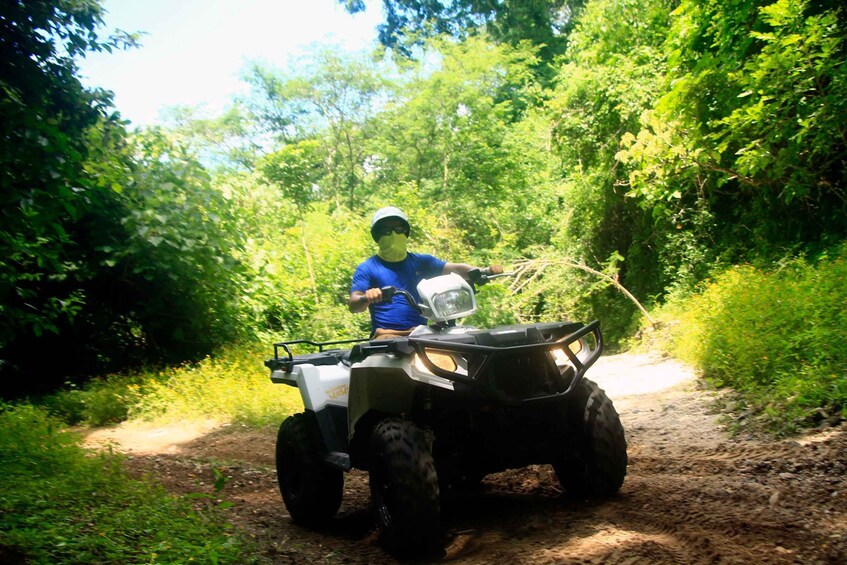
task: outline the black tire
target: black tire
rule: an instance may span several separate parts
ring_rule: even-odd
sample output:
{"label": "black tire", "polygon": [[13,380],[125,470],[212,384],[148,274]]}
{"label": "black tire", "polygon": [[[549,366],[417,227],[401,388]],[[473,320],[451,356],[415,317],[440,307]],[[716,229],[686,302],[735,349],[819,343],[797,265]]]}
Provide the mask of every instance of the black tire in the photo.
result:
{"label": "black tire", "polygon": [[559,481],[569,494],[593,498],[609,497],[618,492],[625,478],[628,461],[626,440],[619,416],[607,394],[592,381],[583,378],[569,400],[567,416],[570,430],[575,436],[570,443],[574,452],[564,454],[553,466]]}
{"label": "black tire", "polygon": [[279,428],[276,446],[276,465],[279,488],[286,507],[294,522],[308,526],[317,526],[329,520],[339,509],[343,493],[343,471],[326,466],[321,459],[312,439],[314,433],[318,433],[315,419],[304,413],[298,413],[286,419]]}
{"label": "black tire", "polygon": [[388,551],[399,556],[419,555],[433,549],[439,533],[440,494],[438,480],[433,458],[424,434],[411,422],[399,419],[387,419],[377,425],[371,435],[370,490],[382,541]]}

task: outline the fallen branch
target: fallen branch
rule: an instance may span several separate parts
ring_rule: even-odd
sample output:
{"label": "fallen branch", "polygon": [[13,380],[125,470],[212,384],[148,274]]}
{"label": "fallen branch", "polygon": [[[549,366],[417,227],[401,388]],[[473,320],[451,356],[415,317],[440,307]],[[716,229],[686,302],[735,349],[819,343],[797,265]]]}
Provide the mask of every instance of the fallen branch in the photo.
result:
{"label": "fallen branch", "polygon": [[561,266],[581,270],[598,277],[612,285],[621,292],[631,301],[632,301],[648,321],[654,329],[659,327],[658,322],[653,319],[641,303],[619,282],[618,278],[592,268],[582,262],[578,263],[566,260],[537,260],[528,260],[515,264],[516,269],[522,274],[531,271],[535,272],[517,288],[513,289],[514,294],[523,288],[532,281],[548,266]]}

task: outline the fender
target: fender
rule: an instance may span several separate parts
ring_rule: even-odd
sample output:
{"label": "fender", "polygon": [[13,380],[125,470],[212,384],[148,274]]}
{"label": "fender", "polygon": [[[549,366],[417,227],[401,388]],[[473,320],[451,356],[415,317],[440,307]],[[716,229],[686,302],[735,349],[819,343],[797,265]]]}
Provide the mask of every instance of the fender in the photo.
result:
{"label": "fender", "polygon": [[371,355],[359,363],[354,364],[350,373],[350,386],[348,402],[348,439],[352,440],[358,422],[369,412],[379,412],[391,414],[400,414],[408,412],[413,407],[413,398],[416,383],[408,378],[411,363],[409,355],[403,357],[387,354]]}
{"label": "fender", "polygon": [[347,422],[347,408],[350,374],[350,368],[342,363],[334,365],[324,365],[319,368],[312,364],[304,363],[292,367],[290,373],[280,369],[272,371],[271,378],[272,382],[297,387],[300,391],[305,411],[314,413],[320,432],[320,438],[314,438],[317,444],[323,447],[322,452],[328,462],[345,470],[349,470],[349,457],[346,456],[348,431]]}

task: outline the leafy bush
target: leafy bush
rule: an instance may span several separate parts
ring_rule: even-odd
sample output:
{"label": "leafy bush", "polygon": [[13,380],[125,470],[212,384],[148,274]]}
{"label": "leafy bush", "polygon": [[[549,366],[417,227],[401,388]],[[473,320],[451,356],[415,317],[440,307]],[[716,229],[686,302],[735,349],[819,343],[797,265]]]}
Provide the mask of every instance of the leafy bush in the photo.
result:
{"label": "leafy bush", "polygon": [[835,255],[822,257],[816,264],[799,259],[786,261],[776,270],[765,270],[749,266],[731,268],[708,283],[703,293],[693,298],[681,312],[681,324],[675,340],[676,352],[703,370],[705,377],[719,386],[729,386],[738,391],[743,402],[774,432],[788,433],[830,417],[847,417],[847,287],[847,247],[843,247]]}
{"label": "leafy bush", "polygon": [[[262,344],[238,344],[224,348],[198,362],[157,370],[149,369],[142,372],[125,375],[116,374],[92,381],[81,387],[71,384],[63,390],[42,398],[37,402],[53,416],[68,424],[82,424],[96,426],[113,424],[129,419],[168,421],[186,418],[204,420],[210,419],[259,426],[277,422],[286,416],[302,408],[298,392],[292,388],[273,385],[262,362],[273,354],[271,344],[277,336]],[[316,340],[324,337],[312,335]],[[320,328],[316,326],[315,330],[320,334]]]}
{"label": "leafy bush", "polygon": [[210,516],[200,515],[184,500],[168,496],[163,489],[150,483],[130,479],[122,469],[118,456],[106,453],[93,457],[83,450],[72,435],[59,429],[58,424],[41,409],[24,405],[18,407],[0,406],[0,471],[4,479],[0,485],[0,559],[5,562],[56,563],[182,563],[191,561],[209,563],[243,563],[251,560],[250,550],[213,511]]}
{"label": "leafy bush", "polygon": [[166,420],[191,419],[213,419],[244,423],[257,426],[279,422],[287,415],[302,409],[299,394],[296,389],[273,384],[268,377],[268,371],[262,364],[264,360],[272,356],[272,348],[264,345],[234,346],[226,349],[197,363],[164,370],[156,374],[148,374],[142,388],[143,392],[129,412],[131,418]]}
{"label": "leafy bush", "polygon": [[82,423],[95,426],[112,424],[126,420],[133,406],[138,403],[142,395],[139,376],[129,376],[113,375],[113,376],[92,381],[81,387],[71,383],[64,389],[44,398],[40,403],[46,407],[50,414],[71,425]]}

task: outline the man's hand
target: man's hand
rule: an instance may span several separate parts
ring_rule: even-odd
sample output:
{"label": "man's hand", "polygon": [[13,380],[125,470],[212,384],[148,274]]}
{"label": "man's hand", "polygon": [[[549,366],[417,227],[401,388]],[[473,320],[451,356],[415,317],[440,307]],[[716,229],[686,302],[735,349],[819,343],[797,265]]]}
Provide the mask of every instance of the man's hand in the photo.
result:
{"label": "man's hand", "polygon": [[369,305],[382,302],[383,296],[382,292],[380,288],[371,288],[364,292],[358,291],[351,293],[348,305],[349,310],[353,313],[357,313],[365,311]]}
{"label": "man's hand", "polygon": [[479,269],[481,273],[487,275],[502,274],[504,271],[502,265],[493,265],[487,268],[475,267],[471,265],[462,263],[451,263],[447,262],[444,268],[442,274],[454,273],[458,274],[467,280],[469,276],[469,272],[473,269]]}
{"label": "man's hand", "polygon": [[383,298],[382,290],[379,288],[369,288],[364,294],[368,305],[381,302]]}

